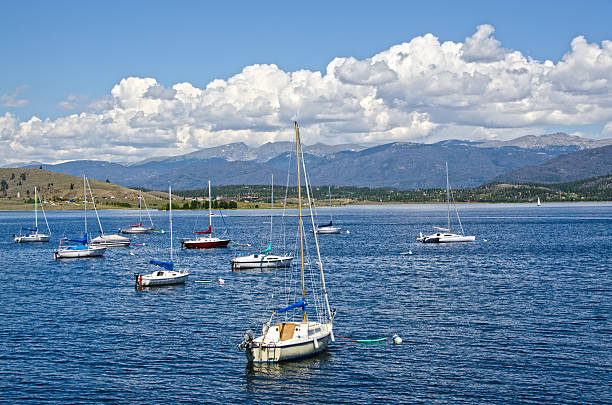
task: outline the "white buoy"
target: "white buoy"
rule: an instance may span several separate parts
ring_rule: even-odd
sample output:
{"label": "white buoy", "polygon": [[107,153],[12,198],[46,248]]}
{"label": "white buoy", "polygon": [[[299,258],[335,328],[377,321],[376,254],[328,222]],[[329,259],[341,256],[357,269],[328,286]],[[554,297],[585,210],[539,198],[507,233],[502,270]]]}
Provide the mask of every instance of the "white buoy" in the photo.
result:
{"label": "white buoy", "polygon": [[487,239],[483,239],[483,242],[487,242]]}
{"label": "white buoy", "polygon": [[349,234],[350,234],[350,232],[347,228],[346,233]]}
{"label": "white buoy", "polygon": [[220,283],[218,284],[224,284],[225,281],[223,280],[225,279],[219,278],[216,280]]}
{"label": "white buoy", "polygon": [[409,255],[412,255],[413,253],[410,249],[408,252]]}
{"label": "white buoy", "polygon": [[396,334],[395,333],[392,337],[393,343],[397,345],[398,345],[402,343],[402,339]]}

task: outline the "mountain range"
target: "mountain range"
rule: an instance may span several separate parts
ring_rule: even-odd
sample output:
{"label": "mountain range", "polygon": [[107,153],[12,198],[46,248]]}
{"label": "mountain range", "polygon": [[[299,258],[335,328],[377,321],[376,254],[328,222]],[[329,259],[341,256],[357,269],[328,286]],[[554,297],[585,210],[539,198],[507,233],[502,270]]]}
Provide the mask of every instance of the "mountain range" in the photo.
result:
{"label": "mountain range", "polygon": [[[303,148],[309,177],[313,185],[336,185],[366,187],[393,187],[401,189],[430,188],[443,187],[445,183],[445,162],[448,162],[450,181],[454,188],[472,187],[492,181],[527,182],[541,181],[545,178],[552,182],[568,181],[608,174],[609,165],[603,164],[612,152],[612,139],[592,140],[560,133],[540,136],[525,136],[509,141],[474,141],[449,140],[431,144],[397,142],[371,147],[352,144],[336,145],[315,144]],[[203,189],[209,179],[216,185],[247,184],[268,184],[273,173],[277,184],[286,184],[288,169],[294,169],[291,162],[294,145],[290,142],[274,142],[251,148],[242,142],[199,150],[185,155],[153,158],[130,164],[121,164],[104,161],[83,160],[43,166],[47,170],[80,176],[84,173],[89,177],[112,182],[124,186],[163,190],[170,184],[177,189]],[[543,176],[546,171],[539,166],[555,171],[557,175]],[[587,156],[598,156],[581,164]],[[289,184],[294,185],[296,180],[289,177]],[[37,167],[41,164],[31,164],[24,167]]]}

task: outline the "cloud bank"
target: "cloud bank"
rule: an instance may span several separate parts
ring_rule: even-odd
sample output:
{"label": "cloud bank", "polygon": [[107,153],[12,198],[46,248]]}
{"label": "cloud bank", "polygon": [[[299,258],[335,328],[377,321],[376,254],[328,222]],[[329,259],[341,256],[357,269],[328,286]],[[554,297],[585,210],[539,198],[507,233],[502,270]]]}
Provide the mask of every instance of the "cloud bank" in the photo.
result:
{"label": "cloud bank", "polygon": [[[154,156],[186,153],[200,148],[235,142],[257,145],[267,142],[292,139],[292,120],[299,119],[305,143],[323,142],[333,144],[348,142],[376,144],[397,141],[432,141],[451,138],[467,139],[510,138],[530,133],[537,134],[548,126],[602,125],[602,135],[610,135],[612,117],[612,40],[594,44],[579,36],[572,41],[571,50],[558,61],[536,61],[516,51],[506,49],[493,37],[494,27],[482,24],[465,42],[442,42],[432,34],[416,37],[364,60],[337,58],[331,61],[324,72],[305,70],[286,72],[271,64],[246,66],[240,73],[225,80],[217,79],[201,89],[189,83],[177,83],[167,89],[153,78],[127,77],[116,84],[108,95],[92,101],[84,111],[53,120],[34,117],[20,122],[10,112],[0,116],[0,158],[6,163],[34,160],[49,162],[77,159],[106,159],[118,161],[136,161]],[[61,106],[76,109],[79,99],[70,95]],[[17,91],[2,98],[5,104],[17,101]]]}

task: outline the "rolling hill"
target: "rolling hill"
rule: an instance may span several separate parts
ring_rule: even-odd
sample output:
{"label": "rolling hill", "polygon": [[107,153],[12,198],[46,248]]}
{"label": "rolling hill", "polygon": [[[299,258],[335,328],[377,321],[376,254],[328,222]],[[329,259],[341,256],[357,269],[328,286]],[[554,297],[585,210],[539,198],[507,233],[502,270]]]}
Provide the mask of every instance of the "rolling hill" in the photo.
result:
{"label": "rolling hill", "polygon": [[[54,204],[56,208],[75,209],[79,208],[83,199],[83,178],[40,169],[8,168],[0,168],[0,196],[5,204],[9,202],[16,204],[21,204],[25,201],[34,198],[34,187],[37,187],[40,198]],[[101,207],[111,207],[134,208],[138,206],[138,191],[102,181],[90,179],[90,185],[97,204]],[[152,193],[144,193],[145,200],[150,208],[163,205],[167,200],[161,195],[156,195]]]}

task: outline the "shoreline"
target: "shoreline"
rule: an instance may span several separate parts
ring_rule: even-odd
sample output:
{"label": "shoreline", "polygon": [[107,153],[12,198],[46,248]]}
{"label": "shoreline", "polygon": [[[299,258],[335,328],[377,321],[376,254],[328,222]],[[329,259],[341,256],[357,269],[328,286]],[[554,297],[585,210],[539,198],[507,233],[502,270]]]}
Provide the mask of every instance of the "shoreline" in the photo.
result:
{"label": "shoreline", "polygon": [[[333,205],[333,208],[338,208],[350,206],[380,206],[403,205],[446,205],[446,202],[384,202],[363,201],[354,203]],[[457,205],[497,205],[504,204],[527,205],[535,205],[535,202],[523,201],[497,201],[495,202],[456,202]],[[34,209],[33,204],[15,204],[11,207],[5,207],[12,204],[0,204],[0,212],[30,212]],[[542,202],[542,206],[549,204],[567,203],[572,204],[603,203],[612,203],[612,201],[592,200],[584,200],[582,201],[546,201]],[[245,209],[250,210],[270,210],[269,204],[257,204],[259,207],[244,205],[239,205],[238,208],[230,209],[223,209],[223,211],[233,211]],[[66,207],[52,207],[44,206],[45,212],[82,211],[82,206]],[[105,206],[101,207],[97,207],[97,211],[106,211],[121,210],[138,211],[138,207],[128,207]],[[173,208],[173,211],[207,211],[207,209],[191,209]],[[317,205],[317,209],[330,208],[324,204]],[[149,211],[167,211],[157,208],[149,208]],[[298,208],[292,204],[286,208],[291,209]],[[285,208],[280,207],[274,207],[274,210],[281,210]]]}

